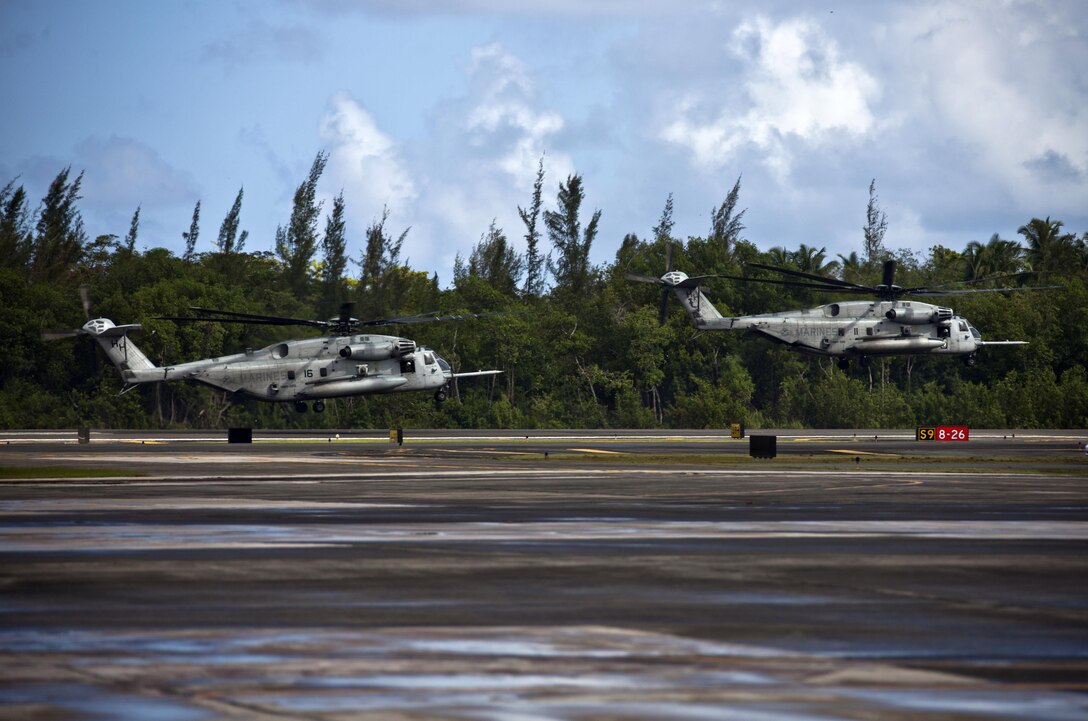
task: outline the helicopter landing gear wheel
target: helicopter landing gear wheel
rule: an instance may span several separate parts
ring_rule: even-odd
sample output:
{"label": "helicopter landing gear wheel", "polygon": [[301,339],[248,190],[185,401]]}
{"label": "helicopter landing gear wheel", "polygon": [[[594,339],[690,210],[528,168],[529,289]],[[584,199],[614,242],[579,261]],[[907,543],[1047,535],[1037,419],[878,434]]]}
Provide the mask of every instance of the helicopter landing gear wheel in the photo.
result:
{"label": "helicopter landing gear wheel", "polygon": [[445,389],[438,389],[434,394],[434,398],[437,403],[441,403],[446,400],[447,396]]}
{"label": "helicopter landing gear wheel", "polygon": [[325,405],[323,401],[317,401],[313,403],[312,409],[316,413],[322,413],[325,409]]}
{"label": "helicopter landing gear wheel", "polygon": [[294,404],[294,408],[297,413],[305,413],[307,410],[307,404],[302,401],[296,401]]}
{"label": "helicopter landing gear wheel", "polygon": [[970,368],[976,365],[976,357],[972,354],[964,358],[964,365]]}
{"label": "helicopter landing gear wheel", "polygon": [[843,371],[847,371],[849,367],[849,361],[846,357],[838,359],[838,365],[839,369]]}

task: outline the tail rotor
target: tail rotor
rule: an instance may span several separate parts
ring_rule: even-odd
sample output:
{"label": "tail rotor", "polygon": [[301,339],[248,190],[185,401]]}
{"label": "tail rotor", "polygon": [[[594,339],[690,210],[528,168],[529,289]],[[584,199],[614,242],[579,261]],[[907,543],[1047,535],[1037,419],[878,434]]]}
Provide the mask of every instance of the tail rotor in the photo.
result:
{"label": "tail rotor", "polygon": [[[44,341],[52,341],[76,337],[82,335],[88,335],[88,332],[82,328],[77,329],[43,330],[41,336]],[[85,320],[90,321],[92,304],[89,287],[85,284],[80,284],[79,289],[81,301],[85,316]]]}
{"label": "tail rotor", "polygon": [[[667,317],[668,305],[670,290],[667,286],[662,288],[659,304],[659,325],[664,325]],[[666,274],[673,271],[673,245],[670,241],[666,247]]]}
{"label": "tail rotor", "polygon": [[[79,292],[81,303],[87,323],[83,327],[75,329],[43,330],[40,337],[45,341],[52,341],[78,337],[84,337],[93,338],[100,335],[103,327],[100,321],[96,321],[97,325],[91,323],[93,304],[89,286],[82,283],[79,287]],[[91,379],[96,383],[101,379],[102,371],[102,364],[98,355],[94,350],[94,343],[84,346],[85,342],[79,342],[77,346],[77,352],[83,355],[89,352],[90,358],[87,362],[92,368]],[[139,326],[125,326],[121,330],[137,328]],[[113,326],[112,321],[108,325]]]}
{"label": "tail rotor", "polygon": [[[660,278],[634,273],[627,273],[626,277],[630,280],[662,286],[659,303],[659,324],[663,325],[666,321],[667,316],[669,296],[671,289],[675,284],[669,283],[665,281],[664,276]],[[674,247],[671,242],[666,244],[666,263],[665,274],[666,276],[673,271],[673,255]]]}

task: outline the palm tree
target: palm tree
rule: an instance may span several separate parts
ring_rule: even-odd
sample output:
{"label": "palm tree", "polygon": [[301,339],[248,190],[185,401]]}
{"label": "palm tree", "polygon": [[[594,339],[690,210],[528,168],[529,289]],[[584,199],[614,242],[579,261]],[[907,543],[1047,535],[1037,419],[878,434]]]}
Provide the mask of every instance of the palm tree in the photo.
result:
{"label": "palm tree", "polygon": [[793,266],[795,261],[794,254],[788,251],[783,246],[774,246],[768,252],[769,264],[777,266]]}
{"label": "palm tree", "polygon": [[1017,241],[1001,239],[996,232],[985,245],[975,240],[967,244],[963,256],[966,267],[965,274],[967,280],[975,280],[994,275],[1004,275],[1016,273],[1024,270],[1023,250]]}
{"label": "palm tree", "polygon": [[852,282],[859,282],[861,278],[863,267],[863,263],[855,250],[848,257],[838,253],[839,263],[839,275],[840,279]]}
{"label": "palm tree", "polygon": [[1025,255],[1031,269],[1039,272],[1050,271],[1060,271],[1068,269],[1078,261],[1073,234],[1061,234],[1062,221],[1056,220],[1052,221],[1049,216],[1044,220],[1034,218],[1025,225],[1020,227],[1017,232],[1025,237],[1028,243]]}
{"label": "palm tree", "polygon": [[837,261],[826,262],[826,248],[822,247],[818,249],[801,244],[796,252],[792,254],[796,265],[800,271],[821,275],[832,275],[837,270],[839,265]]}

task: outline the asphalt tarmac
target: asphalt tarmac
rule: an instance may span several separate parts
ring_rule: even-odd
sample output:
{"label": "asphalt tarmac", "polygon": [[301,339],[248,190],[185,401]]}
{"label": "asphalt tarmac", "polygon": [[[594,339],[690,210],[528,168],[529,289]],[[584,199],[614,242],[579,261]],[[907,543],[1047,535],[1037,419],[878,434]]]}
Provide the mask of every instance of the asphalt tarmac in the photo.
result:
{"label": "asphalt tarmac", "polygon": [[92,433],[92,443],[80,446],[70,433],[0,433],[0,703],[0,719],[193,721],[205,719],[479,719],[499,721],[680,718],[797,721],[836,719],[1088,719],[1088,461],[1085,432],[975,432],[966,443],[923,443],[904,432],[778,432],[777,459],[751,460],[747,443],[719,433],[407,432],[403,447],[376,433],[255,434],[256,444],[227,445],[221,435]]}

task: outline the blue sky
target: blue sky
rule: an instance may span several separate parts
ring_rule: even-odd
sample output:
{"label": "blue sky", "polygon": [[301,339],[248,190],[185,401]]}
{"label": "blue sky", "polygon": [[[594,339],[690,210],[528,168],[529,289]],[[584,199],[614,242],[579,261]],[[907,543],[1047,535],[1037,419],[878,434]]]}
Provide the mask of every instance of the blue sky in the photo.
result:
{"label": "blue sky", "polygon": [[393,233],[411,227],[403,251],[412,266],[450,281],[455,253],[468,254],[494,218],[515,243],[524,243],[516,206],[528,204],[538,158],[545,157],[547,203],[570,172],[584,176],[586,211],[603,210],[592,260],[609,263],[627,232],[647,237],[672,192],[676,236],[706,235],[712,210],[741,176],[747,238],[760,247],[826,246],[829,256],[859,251],[869,182],[873,179],[889,222],[886,245],[925,254],[935,243],[958,249],[996,233],[1011,239],[1031,216],[1061,218],[1070,232],[1088,232],[1088,5],[1078,0],[866,2],[606,0],[588,1],[413,0],[123,1],[0,0],[0,54],[6,110],[0,114],[0,184],[16,177],[36,199],[62,167],[85,172],[81,206],[89,234],[126,234],[133,211],[141,206],[140,247],[181,248],[196,200],[202,203],[200,250],[208,250],[240,186],[246,188],[240,225],[250,233],[247,250],[271,250],[276,227],[288,221],[292,194],[320,149],[331,156],[318,190],[327,210],[339,190],[345,191],[350,253],[358,258],[365,229],[388,205]]}

